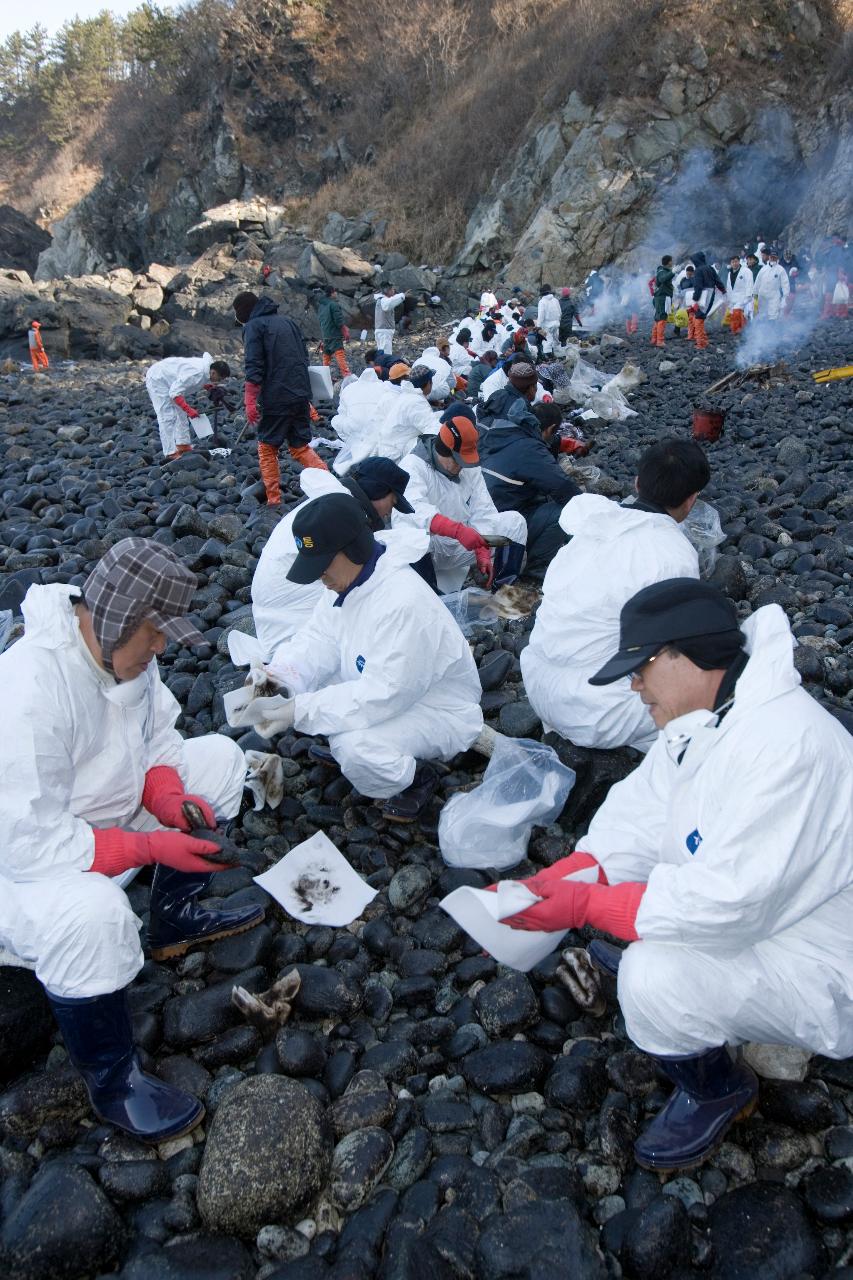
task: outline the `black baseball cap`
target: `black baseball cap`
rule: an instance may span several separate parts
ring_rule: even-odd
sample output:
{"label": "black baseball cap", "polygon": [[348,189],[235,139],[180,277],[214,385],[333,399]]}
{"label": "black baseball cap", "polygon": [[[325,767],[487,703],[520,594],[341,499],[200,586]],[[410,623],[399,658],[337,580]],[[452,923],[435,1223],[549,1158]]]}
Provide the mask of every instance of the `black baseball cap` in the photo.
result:
{"label": "black baseball cap", "polygon": [[311,501],[298,511],[293,522],[293,533],[298,551],[297,557],[286,576],[288,580],[305,586],[318,580],[338,553],[342,552],[355,564],[365,565],[373,553],[374,543],[373,534],[367,523],[365,514],[357,500],[347,493],[334,493],[321,496]]}
{"label": "black baseball cap", "polygon": [[414,509],[403,495],[410,478],[407,472],[390,459],[384,457],[376,456],[366,458],[352,467],[349,473],[357,482],[371,500],[383,498],[390,493],[394,495],[396,510],[404,514],[412,514]]}
{"label": "black baseball cap", "polygon": [[692,578],[675,578],[653,584],[636,593],[623,607],[620,614],[619,649],[588,682],[596,686],[606,685],[635,672],[664,647],[682,640],[739,632],[737,613],[731,601],[716,587]]}

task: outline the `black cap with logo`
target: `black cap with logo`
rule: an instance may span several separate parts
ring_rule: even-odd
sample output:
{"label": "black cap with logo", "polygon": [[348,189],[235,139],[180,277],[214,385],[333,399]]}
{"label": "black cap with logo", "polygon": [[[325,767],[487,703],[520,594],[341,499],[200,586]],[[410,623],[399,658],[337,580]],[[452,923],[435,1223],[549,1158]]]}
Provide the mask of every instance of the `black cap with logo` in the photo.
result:
{"label": "black cap with logo", "polygon": [[374,540],[363,511],[357,500],[347,493],[333,493],[321,496],[311,501],[298,511],[293,522],[293,533],[298,551],[297,557],[287,575],[287,579],[298,584],[306,585],[318,580],[338,553],[342,552],[355,564],[365,565],[373,553]]}
{"label": "black cap with logo", "polygon": [[[637,592],[623,607],[620,614],[619,649],[588,682],[593,685],[605,685],[634,673],[667,645],[698,638],[719,637],[722,642],[734,638],[736,649],[741,641],[737,613],[731,601],[716,587],[692,578],[677,578],[656,583]],[[721,652],[728,649],[728,644],[721,644]]]}

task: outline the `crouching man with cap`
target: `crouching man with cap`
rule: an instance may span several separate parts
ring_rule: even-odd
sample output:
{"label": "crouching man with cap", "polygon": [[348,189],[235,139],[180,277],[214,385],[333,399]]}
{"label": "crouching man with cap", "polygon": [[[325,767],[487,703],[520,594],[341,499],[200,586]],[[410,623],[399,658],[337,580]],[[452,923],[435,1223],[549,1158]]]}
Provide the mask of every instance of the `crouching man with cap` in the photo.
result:
{"label": "crouching man with cap", "polygon": [[[499,511],[488,491],[480,468],[479,435],[472,408],[457,401],[442,414],[438,435],[424,435],[415,449],[399,463],[411,478],[405,494],[414,509],[414,515],[393,514],[393,525],[411,523],[430,532],[430,553],[418,567],[424,579],[443,593],[459,590],[475,563],[487,586],[512,581],[522,569],[528,530],[525,519],[518,511]],[[506,545],[499,547],[493,563],[488,541],[490,537],[505,541]]]}
{"label": "crouching man with cap", "polygon": [[192,837],[183,805],[193,801],[210,829],[238,813],[246,776],[246,761],[234,741],[216,734],[185,741],[174,728],[180,708],[160,679],[155,658],[171,639],[187,646],[204,642],[187,617],[197,580],[169,549],[142,538],[126,538],[109,550],[80,588],[61,585],[31,586],[23,603],[25,635],[0,657],[0,686],[6,726],[0,745],[0,944],[33,968],[45,987],[71,1059],[84,1076],[95,1112],[103,1119],[145,1140],[157,1141],[186,1132],[201,1120],[205,1110],[194,1097],[141,1071],[132,1040],[126,989],[143,965],[138,920],[116,878],[131,868],[155,864],[151,891],[149,941],[155,959],[183,954],[191,945],[241,932],[261,922],[264,909],[252,906],[216,912],[196,903],[218,866],[207,859],[220,850],[216,842]]}
{"label": "crouching man with cap", "polygon": [[714,586],[689,579],[669,579],[642,589],[622,609],[619,649],[590,682],[604,684],[628,675],[661,732],[639,769],[612,788],[577,852],[524,883],[542,900],[504,922],[519,928],[554,931],[591,925],[632,944],[624,951],[598,940],[589,944],[592,961],[618,975],[618,997],[629,1035],[676,1085],[670,1099],[634,1145],[638,1164],[660,1170],[696,1166],[716,1148],[733,1122],[754,1108],[757,1078],[727,1047],[751,1041],[792,1046],[838,1058],[853,1056],[853,737],[799,685],[789,624],[778,605],[762,606],[739,628],[734,608]]}
{"label": "crouching man with cap", "polygon": [[482,730],[481,687],[469,646],[448,611],[406,561],[407,539],[377,542],[355,497],[343,493],[323,495],[300,509],[292,524],[298,554],[287,576],[295,583],[321,581],[326,588],[310,619],[292,640],[277,649],[266,671],[291,694],[257,730],[269,736],[292,727],[305,733],[328,735],[330,751],[346,777],[362,795],[385,801],[384,816],[397,821],[414,821],[435,790],[438,777],[429,760],[446,760],[471,746]]}

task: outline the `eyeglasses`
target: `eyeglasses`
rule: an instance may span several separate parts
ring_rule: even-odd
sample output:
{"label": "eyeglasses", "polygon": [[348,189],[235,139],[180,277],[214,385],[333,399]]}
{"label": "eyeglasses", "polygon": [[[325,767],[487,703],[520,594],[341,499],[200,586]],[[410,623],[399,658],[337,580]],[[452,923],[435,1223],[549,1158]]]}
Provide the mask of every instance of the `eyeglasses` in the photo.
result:
{"label": "eyeglasses", "polygon": [[642,673],[667,651],[665,646],[649,658],[639,667],[631,673],[632,678],[643,678]]}

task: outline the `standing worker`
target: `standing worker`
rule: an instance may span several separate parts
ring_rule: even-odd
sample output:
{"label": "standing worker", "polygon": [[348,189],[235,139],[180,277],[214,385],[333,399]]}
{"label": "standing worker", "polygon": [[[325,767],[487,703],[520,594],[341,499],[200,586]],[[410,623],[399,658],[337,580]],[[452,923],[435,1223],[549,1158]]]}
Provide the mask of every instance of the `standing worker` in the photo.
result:
{"label": "standing worker", "polygon": [[292,319],[278,314],[278,307],[268,295],[260,299],[249,290],[235,296],[233,307],[238,321],[243,327],[245,378],[244,404],[248,423],[258,429],[258,459],[268,505],[278,507],[281,503],[279,448],[286,443],[291,457],[301,465],[329,469],[311,447],[310,404],[310,386],[307,350],[302,332]]}
{"label": "standing worker", "polygon": [[753,314],[753,290],[754,278],[748,265],[742,265],[738,254],[732,254],[730,261],[730,267],[726,277],[727,293],[727,300],[730,316],[730,332],[734,335],[739,334]]}
{"label": "standing worker", "polygon": [[577,304],[571,295],[570,287],[562,287],[561,296],[559,303],[561,316],[558,333],[559,343],[564,344],[572,335],[574,321],[582,325],[582,316]]}
{"label": "standing worker", "polygon": [[688,307],[693,317],[693,334],[697,350],[708,348],[709,342],[705,326],[705,321],[714,309],[716,291],[726,294],[725,286],[712,266],[707,263],[706,256],[702,251],[692,255],[695,272],[693,283],[693,295]]}
{"label": "standing worker", "polygon": [[671,255],[664,255],[656,270],[653,293],[654,311],[654,321],[651,339],[651,344],[661,347],[665,346],[665,334],[668,312],[673,296],[673,283],[674,275]]}
{"label": "standing worker", "polygon": [[28,342],[31,361],[34,371],[38,372],[49,367],[49,361],[42,341],[40,321],[32,320],[28,332]]}
{"label": "standing worker", "polygon": [[199,411],[187,402],[186,396],[193,395],[209,384],[215,386],[230,377],[230,369],[226,361],[214,361],[208,352],[201,357],[170,357],[155,363],[147,371],[145,377],[146,389],[156,413],[162,448],[166,460],[170,461],[191,450],[190,437],[190,421],[200,416]]}
{"label": "standing worker", "polygon": [[541,288],[540,297],[537,309],[536,324],[537,329],[546,334],[550,344],[552,352],[556,352],[560,344],[559,337],[559,329],[562,318],[561,307],[550,286],[544,283]]}
{"label": "standing worker", "polygon": [[318,315],[323,345],[323,354],[322,358],[324,366],[330,366],[334,355],[342,378],[350,376],[350,370],[347,363],[344,342],[349,339],[349,330],[344,322],[344,314],[341,306],[337,299],[337,290],[331,285],[325,285],[324,294],[318,308]]}
{"label": "standing worker", "polygon": [[374,322],[375,339],[377,348],[387,355],[391,355],[395,325],[394,314],[396,307],[405,301],[406,296],[404,292],[394,293],[392,284],[388,280],[380,282],[380,293],[374,294],[375,309]]}

